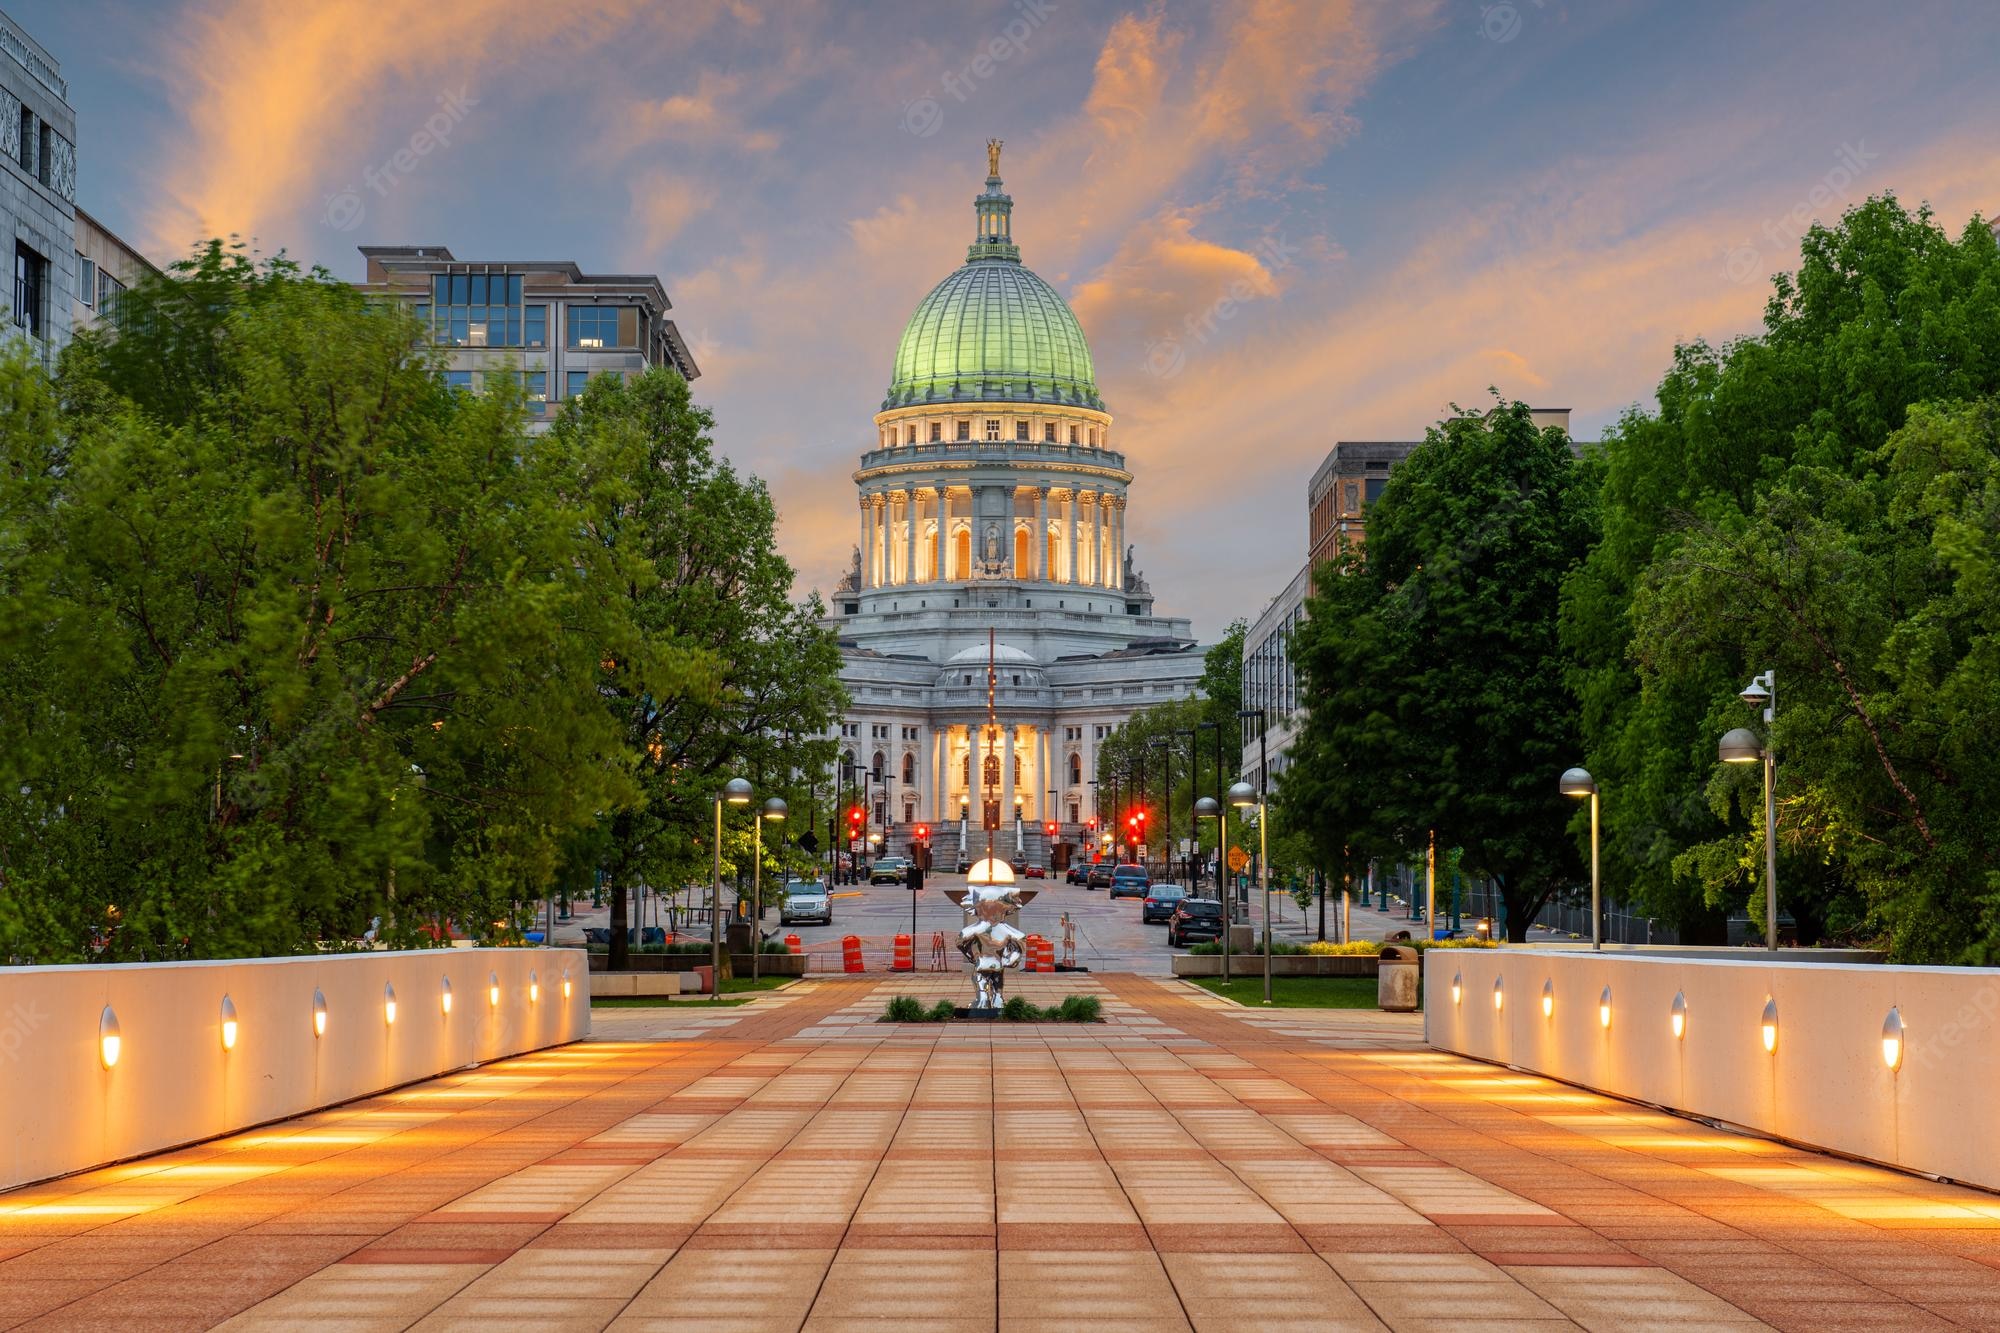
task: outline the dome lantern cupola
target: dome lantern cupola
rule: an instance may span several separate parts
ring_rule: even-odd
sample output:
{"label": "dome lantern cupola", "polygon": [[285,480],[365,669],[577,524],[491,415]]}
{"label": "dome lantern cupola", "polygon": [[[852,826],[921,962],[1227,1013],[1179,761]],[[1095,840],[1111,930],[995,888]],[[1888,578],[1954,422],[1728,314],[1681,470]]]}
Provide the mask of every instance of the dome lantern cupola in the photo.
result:
{"label": "dome lantern cupola", "polygon": [[968,249],[967,263],[990,259],[996,259],[1020,263],[1020,250],[1011,240],[1011,197],[1005,194],[999,173],[999,157],[1003,141],[991,138],[988,142],[989,172],[985,182],[985,191],[974,200],[978,229],[976,241]]}

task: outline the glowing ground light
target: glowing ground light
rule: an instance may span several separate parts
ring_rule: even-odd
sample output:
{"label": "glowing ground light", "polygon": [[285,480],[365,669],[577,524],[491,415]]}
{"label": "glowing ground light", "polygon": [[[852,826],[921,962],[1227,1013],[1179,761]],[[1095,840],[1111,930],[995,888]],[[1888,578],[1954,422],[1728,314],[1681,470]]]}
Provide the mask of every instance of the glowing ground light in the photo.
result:
{"label": "glowing ground light", "polygon": [[1670,1016],[1670,1023],[1673,1035],[1677,1040],[1684,1038],[1687,1026],[1688,1008],[1683,992],[1677,992],[1672,1004]]}
{"label": "glowing ground light", "polygon": [[1504,1005],[1504,979],[1496,978],[1493,989],[1493,1003],[1496,1011],[1502,1010]]}
{"label": "glowing ground light", "polygon": [[397,998],[393,983],[385,984],[383,1003],[384,1018],[387,1025],[392,1025],[396,1022],[397,1008]]}
{"label": "glowing ground light", "polygon": [[1552,1017],[1554,1002],[1554,993],[1552,979],[1546,979],[1541,996],[1541,1008],[1545,1018]]}
{"label": "glowing ground light", "polygon": [[1885,1064],[1892,1071],[1899,1069],[1903,1057],[1905,1042],[1904,1028],[1898,1007],[1892,1007],[1888,1014],[1882,1027],[1881,1038],[1882,1053]]}
{"label": "glowing ground light", "polygon": [[452,989],[450,981],[446,978],[441,980],[440,1002],[441,1012],[445,1015],[449,1015],[452,1008]]}
{"label": "glowing ground light", "polygon": [[1775,1053],[1778,1037],[1778,1013],[1775,998],[1767,998],[1760,1022],[1761,1038],[1764,1050],[1768,1053]]}
{"label": "glowing ground light", "polygon": [[1612,1010],[1612,989],[1607,985],[1602,990],[1599,1003],[1599,1011],[1600,1027],[1607,1029],[1611,1026]]}
{"label": "glowing ground light", "polygon": [[538,974],[531,969],[529,981],[528,991],[531,1004],[538,1002],[539,992]]}
{"label": "glowing ground light", "polygon": [[1451,999],[1455,1006],[1461,1002],[1462,996],[1462,973],[1455,973],[1451,983]]}
{"label": "glowing ground light", "polygon": [[562,995],[565,1000],[572,998],[572,981],[566,968],[562,978]]}
{"label": "glowing ground light", "polygon": [[104,1068],[109,1071],[119,1062],[122,1046],[122,1040],[119,1022],[113,1009],[107,1005],[102,1011],[100,1018],[100,1059]]}
{"label": "glowing ground light", "polygon": [[327,1006],[323,993],[315,988],[312,1004],[312,1026],[316,1037],[323,1037],[327,1027]]}
{"label": "glowing ground light", "polygon": [[238,1038],[239,1024],[237,1011],[232,998],[226,993],[221,1002],[220,1011],[220,1034],[222,1047],[226,1051],[233,1050]]}
{"label": "glowing ground light", "polygon": [[497,1007],[500,999],[500,988],[497,978],[497,973],[489,973],[489,1007]]}

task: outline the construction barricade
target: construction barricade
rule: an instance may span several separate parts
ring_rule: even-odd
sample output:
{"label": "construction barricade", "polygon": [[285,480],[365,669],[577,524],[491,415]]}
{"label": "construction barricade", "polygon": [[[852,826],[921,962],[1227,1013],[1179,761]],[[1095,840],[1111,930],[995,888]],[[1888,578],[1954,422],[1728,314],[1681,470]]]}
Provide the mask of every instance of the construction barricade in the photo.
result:
{"label": "construction barricade", "polygon": [[913,948],[913,937],[906,933],[899,933],[894,938],[891,971],[906,972],[914,971]]}
{"label": "construction barricade", "polygon": [[843,970],[848,973],[860,973],[865,970],[863,961],[861,940],[858,936],[848,935],[842,939]]}

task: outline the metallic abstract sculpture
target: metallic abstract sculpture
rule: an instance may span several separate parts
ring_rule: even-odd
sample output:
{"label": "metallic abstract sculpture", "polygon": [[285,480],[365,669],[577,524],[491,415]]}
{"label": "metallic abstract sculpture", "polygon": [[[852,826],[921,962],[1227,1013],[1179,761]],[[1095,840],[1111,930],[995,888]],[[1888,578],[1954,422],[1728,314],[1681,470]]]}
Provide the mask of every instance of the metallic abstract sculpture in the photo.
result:
{"label": "metallic abstract sculpture", "polygon": [[[959,902],[967,922],[959,933],[959,949],[973,969],[976,993],[973,1009],[999,1009],[1003,1000],[1005,970],[1022,966],[1025,933],[1012,924],[1012,917],[1024,903],[1021,891],[1012,883],[970,883]],[[975,868],[975,872],[994,865],[990,860]]]}

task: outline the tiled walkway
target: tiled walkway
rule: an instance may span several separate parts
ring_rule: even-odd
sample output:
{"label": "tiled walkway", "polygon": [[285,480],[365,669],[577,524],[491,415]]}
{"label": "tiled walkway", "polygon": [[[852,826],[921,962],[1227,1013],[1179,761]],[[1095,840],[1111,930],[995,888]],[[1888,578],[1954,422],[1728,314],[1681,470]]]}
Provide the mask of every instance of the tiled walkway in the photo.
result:
{"label": "tiled walkway", "polygon": [[816,981],[735,1009],[601,1010],[594,1041],[489,1066],[214,1143],[0,1196],[0,1327],[334,1329],[992,1329],[1671,1328],[1773,1325],[1808,1330],[2000,1327],[2000,1198],[1789,1149],[1423,1049],[1414,1020],[1364,1011],[1241,1011],[1180,983],[1106,976],[1014,979],[1009,989],[1043,1002],[1079,990],[1105,1001],[1103,1024],[892,1026],[872,1022],[889,993],[957,994],[945,979]]}

